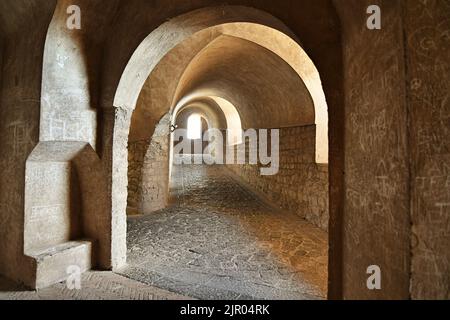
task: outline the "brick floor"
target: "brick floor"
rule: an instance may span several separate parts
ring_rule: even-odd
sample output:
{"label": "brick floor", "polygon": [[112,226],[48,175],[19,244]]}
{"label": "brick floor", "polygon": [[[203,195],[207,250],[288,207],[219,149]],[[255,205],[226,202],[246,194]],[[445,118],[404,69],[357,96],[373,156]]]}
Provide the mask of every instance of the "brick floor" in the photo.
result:
{"label": "brick floor", "polygon": [[189,298],[141,283],[110,272],[88,272],[82,275],[81,286],[81,290],[69,290],[65,282],[43,289],[36,291],[27,290],[16,284],[4,278],[0,278],[0,300],[185,300]]}

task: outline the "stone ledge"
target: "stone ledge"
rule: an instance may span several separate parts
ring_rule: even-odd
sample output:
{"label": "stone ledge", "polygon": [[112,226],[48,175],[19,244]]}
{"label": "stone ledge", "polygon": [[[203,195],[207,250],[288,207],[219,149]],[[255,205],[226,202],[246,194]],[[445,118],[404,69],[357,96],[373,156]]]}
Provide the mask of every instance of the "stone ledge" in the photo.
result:
{"label": "stone ledge", "polygon": [[92,243],[89,241],[71,241],[40,250],[34,250],[28,253],[28,256],[35,260],[36,268],[36,278],[34,283],[28,285],[34,289],[44,288],[66,280],[68,276],[67,269],[70,266],[78,266],[82,273],[91,269]]}

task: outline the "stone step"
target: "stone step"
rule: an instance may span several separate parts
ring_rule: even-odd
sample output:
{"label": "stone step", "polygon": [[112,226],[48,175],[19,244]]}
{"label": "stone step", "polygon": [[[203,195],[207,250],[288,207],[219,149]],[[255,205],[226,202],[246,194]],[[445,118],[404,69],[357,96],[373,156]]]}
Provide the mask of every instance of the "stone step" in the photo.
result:
{"label": "stone step", "polygon": [[68,272],[73,265],[73,270],[78,270],[82,273],[91,269],[92,265],[91,259],[92,253],[92,242],[85,240],[81,240],[79,241],[72,241],[60,244],[47,248],[39,250],[33,250],[28,252],[28,256],[35,260],[36,266],[36,277],[35,284],[33,289],[38,289],[47,287],[53,284],[61,282],[66,280],[70,274]]}

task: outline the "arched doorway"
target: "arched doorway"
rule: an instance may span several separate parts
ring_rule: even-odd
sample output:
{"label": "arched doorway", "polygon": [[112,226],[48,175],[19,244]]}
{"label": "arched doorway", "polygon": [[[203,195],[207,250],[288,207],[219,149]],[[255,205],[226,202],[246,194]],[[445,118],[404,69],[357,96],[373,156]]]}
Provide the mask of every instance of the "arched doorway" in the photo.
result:
{"label": "arched doorway", "polygon": [[[131,59],[120,81],[114,102],[123,116],[122,120],[116,122],[115,132],[125,133],[132,119],[131,112],[138,104],[140,89],[144,92],[146,83],[158,83],[164,69],[164,60],[169,61],[188,48],[195,53],[192,57],[186,56],[186,63],[178,63],[175,72],[176,86],[158,90],[157,99],[162,97],[159,106],[151,105],[166,113],[167,104],[161,101],[169,102],[171,109],[177,108],[183,99],[190,103],[190,97],[205,99],[213,97],[227,101],[232,100],[231,104],[241,106],[240,113],[244,113],[243,118],[248,122],[242,126],[251,128],[249,119],[259,119],[252,124],[258,128],[289,128],[297,125],[304,126],[310,125],[307,135],[311,136],[311,127],[314,133],[312,164],[317,165],[318,158],[325,163],[323,150],[327,150],[328,142],[320,144],[327,135],[328,118],[323,116],[323,110],[326,111],[325,96],[321,87],[317,70],[298,44],[294,48],[297,55],[281,57],[283,53],[281,42],[286,41],[284,48],[291,48],[290,53],[292,55],[292,47],[295,36],[279,21],[257,10],[241,7],[229,7],[230,12],[236,11],[243,15],[238,18],[232,14],[223,16],[224,21],[215,21],[216,17],[212,19],[210,24],[188,28],[191,32],[179,39],[180,34],[169,33],[176,37],[158,45],[161,50],[155,50],[155,42],[159,32],[175,27],[179,28],[187,17],[204,14],[209,10],[214,13],[214,8],[199,10],[173,20],[161,26],[141,44]],[[242,99],[228,96],[220,87],[227,87],[228,83],[219,83],[215,86],[209,87],[195,80],[199,73],[203,76],[207,75],[208,70],[202,70],[200,66],[188,70],[201,59],[208,59],[208,54],[224,46],[228,48],[239,42],[238,47],[250,47],[280,62],[286,74],[290,75],[292,81],[286,83],[298,82],[297,87],[302,87],[303,96],[294,98],[290,101],[302,101],[301,106],[306,108],[302,115],[302,119],[289,111],[287,106],[281,106],[281,112],[268,112],[271,108],[257,110],[259,117],[252,116],[249,112],[255,106]],[[123,169],[113,172],[113,188],[112,192],[113,202],[113,214],[120,214],[120,208],[124,207],[125,203],[115,201],[115,191],[123,190]],[[263,42],[264,38],[256,39],[251,37],[253,29],[263,28],[259,31],[273,36],[279,46],[271,49],[269,44]],[[124,258],[124,244],[122,236],[116,243],[120,248],[121,256],[118,261],[118,266],[122,265],[119,260]],[[302,57],[301,61],[309,66],[306,73],[304,68],[299,68],[298,57]],[[133,118],[138,118],[144,112],[138,108],[134,111]],[[327,170],[315,167],[321,176],[327,176]],[[124,157],[124,152],[118,149],[111,154]],[[189,48],[191,44],[197,44],[198,50]],[[112,231],[124,228],[121,223]],[[304,131],[301,130],[289,133],[294,135]],[[284,99],[274,99],[271,105]],[[252,79],[257,85],[259,76]],[[238,35],[240,30],[244,30],[245,35]],[[242,19],[250,21],[243,24]],[[286,90],[291,93],[296,90]],[[118,147],[124,144],[118,143]],[[123,160],[113,162],[119,163]],[[293,61],[290,65],[289,60]],[[322,224],[327,225],[326,221]]]}

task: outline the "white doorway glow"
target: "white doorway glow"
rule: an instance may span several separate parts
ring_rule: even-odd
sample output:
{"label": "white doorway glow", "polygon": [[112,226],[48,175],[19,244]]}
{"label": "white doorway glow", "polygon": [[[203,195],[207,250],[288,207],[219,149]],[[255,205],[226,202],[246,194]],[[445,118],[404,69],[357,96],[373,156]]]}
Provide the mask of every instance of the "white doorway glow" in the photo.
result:
{"label": "white doorway glow", "polygon": [[192,114],[188,119],[187,130],[188,139],[193,140],[197,140],[202,138],[202,123],[200,115],[196,114]]}

